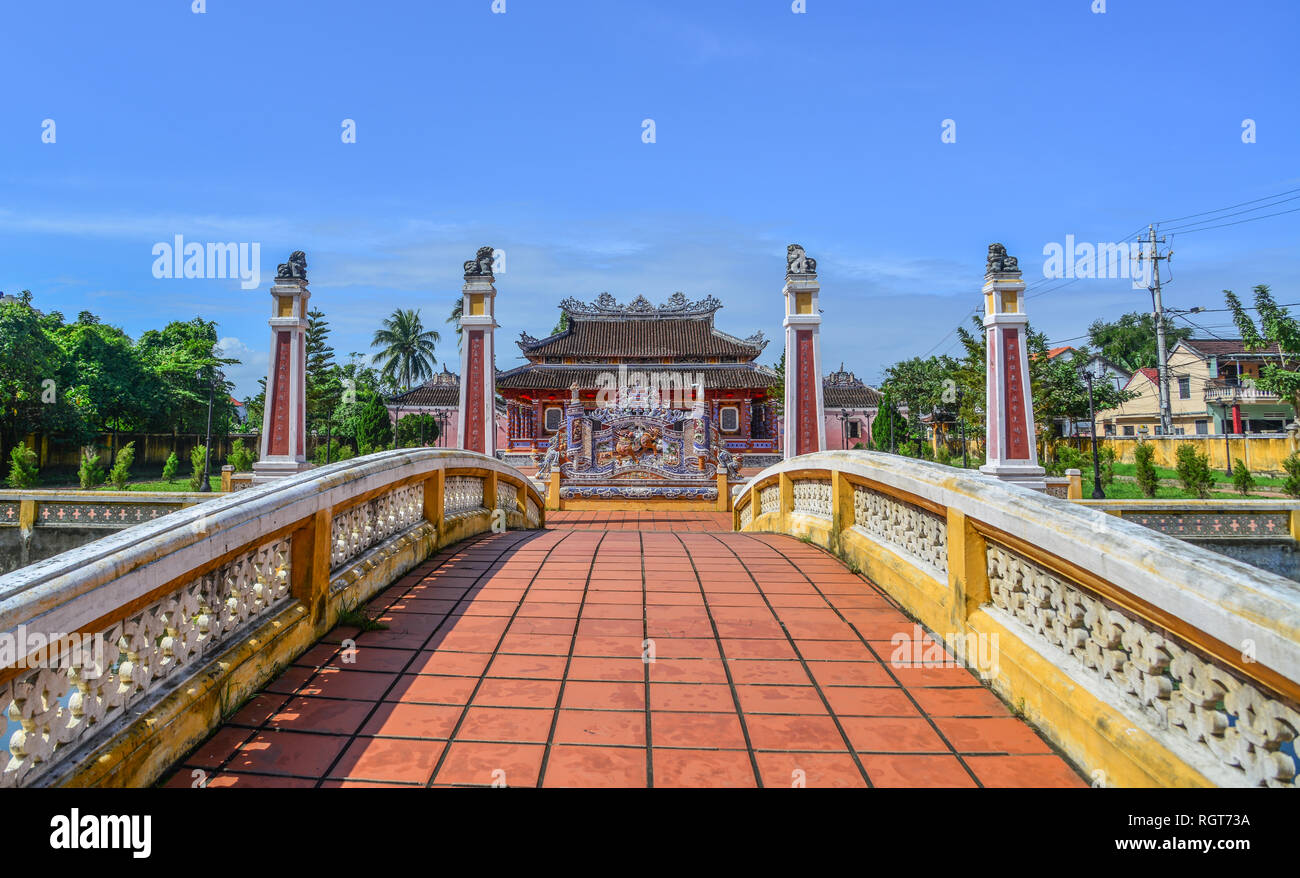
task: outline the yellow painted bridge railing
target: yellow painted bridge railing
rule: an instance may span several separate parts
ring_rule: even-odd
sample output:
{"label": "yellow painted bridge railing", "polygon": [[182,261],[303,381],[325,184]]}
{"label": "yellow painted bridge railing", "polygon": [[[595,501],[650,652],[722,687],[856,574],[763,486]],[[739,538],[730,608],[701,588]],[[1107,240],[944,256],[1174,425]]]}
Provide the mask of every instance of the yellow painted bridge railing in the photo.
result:
{"label": "yellow painted bridge railing", "polygon": [[0,786],[96,785],[129,786],[148,784],[211,731],[232,705],[238,705],[331,628],[341,613],[392,583],[440,547],[492,528],[535,528],[544,524],[544,500],[523,474],[492,458],[459,450],[397,450],[338,463],[175,512],[0,577],[0,707],[8,717],[8,761],[0,775]]}
{"label": "yellow painted bridge railing", "polygon": [[1297,786],[1296,740],[1300,721],[1300,584],[1105,513],[951,467],[872,452],[841,451],[802,455],[765,470],[750,480],[734,499],[736,530],[777,532],[807,538],[840,556],[896,599],[1094,778],[1104,786]]}

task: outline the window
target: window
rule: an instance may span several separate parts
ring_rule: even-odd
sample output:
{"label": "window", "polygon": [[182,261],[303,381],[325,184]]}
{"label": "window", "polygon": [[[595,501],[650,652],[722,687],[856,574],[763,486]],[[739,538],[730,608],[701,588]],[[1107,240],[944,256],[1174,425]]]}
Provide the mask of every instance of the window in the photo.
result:
{"label": "window", "polygon": [[728,433],[733,433],[739,431],[739,409],[736,407],[725,407],[720,410],[719,426],[721,430]]}
{"label": "window", "polygon": [[1203,419],[1195,421],[1195,433],[1198,435],[1208,435],[1208,421]]}
{"label": "window", "polygon": [[1129,425],[1123,427],[1123,436],[1131,436],[1135,435],[1135,431],[1133,426]]}
{"label": "window", "polygon": [[544,419],[544,427],[547,432],[554,432],[560,429],[562,421],[562,408],[558,407],[550,407],[545,410]]}
{"label": "window", "polygon": [[850,420],[847,424],[847,431],[848,438],[857,439],[861,437],[861,424],[856,420]]}
{"label": "window", "polygon": [[1178,377],[1178,390],[1180,399],[1191,399],[1190,377]]}

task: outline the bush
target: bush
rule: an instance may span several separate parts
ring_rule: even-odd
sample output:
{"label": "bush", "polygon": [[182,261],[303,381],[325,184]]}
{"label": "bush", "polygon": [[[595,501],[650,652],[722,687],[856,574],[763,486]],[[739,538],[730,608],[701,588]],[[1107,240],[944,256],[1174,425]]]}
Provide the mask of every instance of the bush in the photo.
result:
{"label": "bush", "polygon": [[439,436],[439,424],[437,418],[429,414],[412,414],[402,417],[397,423],[397,446],[402,447],[415,447],[421,445],[421,438],[426,446],[435,444]]}
{"label": "bush", "polygon": [[[354,452],[351,446],[344,444],[337,438],[331,438],[329,445],[329,459],[330,463],[348,460],[354,456]],[[314,449],[313,460],[318,465],[324,465],[326,461],[326,445],[320,444]]]}
{"label": "bush", "polygon": [[1197,451],[1191,444],[1183,443],[1176,451],[1177,462],[1176,469],[1184,489],[1202,499],[1207,498],[1214,483],[1206,455]]}
{"label": "bush", "polygon": [[256,454],[246,447],[242,439],[237,439],[233,442],[226,461],[238,472],[247,472],[252,470],[252,466],[256,458]]}
{"label": "bush", "polygon": [[1098,457],[1100,465],[1102,484],[1107,486],[1113,484],[1115,476],[1114,468],[1117,461],[1117,455],[1114,447],[1107,445],[1098,449]]}
{"label": "bush", "polygon": [[1234,485],[1239,493],[1245,496],[1256,486],[1256,482],[1250,471],[1241,459],[1234,460],[1234,467],[1232,479]]}
{"label": "bush", "polygon": [[79,483],[82,489],[92,489],[104,483],[105,479],[105,472],[100,465],[97,451],[92,447],[87,447],[82,449],[82,458],[78,470]]}
{"label": "bush", "polygon": [[1158,477],[1152,461],[1154,456],[1154,448],[1149,443],[1139,442],[1134,450],[1137,484],[1142,494],[1147,497],[1154,497],[1158,484]]}
{"label": "bush", "polygon": [[940,464],[949,465],[952,459],[952,453],[946,444],[940,444],[935,454],[935,461]]}
{"label": "bush", "polygon": [[25,442],[21,442],[11,450],[11,465],[7,479],[9,486],[18,489],[33,488],[39,480],[37,456],[35,451],[26,447]]}
{"label": "bush", "polygon": [[117,490],[124,490],[130,475],[130,469],[134,460],[134,443],[132,440],[118,450],[114,464],[109,474],[109,480]]}
{"label": "bush", "polygon": [[1061,445],[1055,448],[1052,460],[1045,468],[1048,475],[1057,476],[1063,476],[1068,469],[1083,469],[1085,463],[1083,453],[1071,446]]}
{"label": "bush", "polygon": [[179,460],[176,453],[172,452],[165,462],[162,474],[162,479],[166,482],[170,482],[174,481],[179,465]]}
{"label": "bush", "polygon": [[1283,464],[1286,475],[1283,486],[1286,493],[1291,497],[1300,499],[1300,450],[1284,459]]}
{"label": "bush", "polygon": [[191,491],[198,491],[202,485],[204,469],[205,459],[207,452],[206,446],[201,444],[195,446],[191,453],[192,473],[189,482]]}

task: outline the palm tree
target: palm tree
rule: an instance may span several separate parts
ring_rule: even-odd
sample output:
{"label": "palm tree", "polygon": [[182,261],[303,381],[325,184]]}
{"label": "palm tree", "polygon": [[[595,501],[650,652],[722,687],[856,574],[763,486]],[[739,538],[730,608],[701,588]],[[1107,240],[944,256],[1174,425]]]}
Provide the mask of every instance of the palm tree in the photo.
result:
{"label": "palm tree", "polygon": [[463,329],[461,325],[461,319],[463,315],[463,297],[458,297],[455,302],[451,310],[450,315],[445,322],[455,324],[455,329],[457,337],[458,350],[462,348],[463,334]]}
{"label": "palm tree", "polygon": [[413,382],[419,382],[432,376],[432,367],[437,361],[434,354],[435,346],[441,339],[437,330],[424,330],[419,314],[419,309],[409,310],[395,309],[393,314],[383,320],[383,328],[375,332],[370,346],[383,348],[372,356],[372,363],[383,362],[380,375],[382,379],[404,390],[410,388]]}

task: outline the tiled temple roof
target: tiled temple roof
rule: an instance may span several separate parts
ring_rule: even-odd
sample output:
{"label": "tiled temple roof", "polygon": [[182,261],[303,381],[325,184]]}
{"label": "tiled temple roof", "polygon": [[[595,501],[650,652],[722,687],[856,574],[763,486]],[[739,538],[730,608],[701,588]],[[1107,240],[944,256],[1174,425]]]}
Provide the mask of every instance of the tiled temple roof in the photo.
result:
{"label": "tiled temple roof", "polygon": [[882,395],[878,390],[867,385],[853,373],[844,370],[842,365],[841,370],[827,375],[823,381],[823,400],[825,408],[839,408],[860,409],[878,406]]}
{"label": "tiled temple roof", "polygon": [[[565,391],[575,382],[584,390],[601,386],[601,375],[619,375],[616,367],[546,365],[529,364],[507,371],[497,373],[498,389],[549,389]],[[766,389],[778,385],[781,380],[777,374],[765,367],[744,365],[723,367],[692,364],[677,365],[661,364],[628,367],[629,374],[636,372],[648,373],[672,371],[692,374],[698,371],[703,376],[705,389],[751,388]]]}
{"label": "tiled temple roof", "polygon": [[388,405],[443,407],[456,407],[459,403],[459,376],[448,371],[444,367],[443,371],[422,385],[388,399]]}
{"label": "tiled temple roof", "polygon": [[517,343],[525,355],[531,359],[555,356],[606,357],[732,357],[745,361],[755,359],[768,343],[760,332],[744,340],[714,329],[714,314],[722,305],[711,296],[699,302],[688,302],[680,292],[660,306],[651,305],[643,296],[623,306],[607,293],[601,295],[595,303],[583,303],[567,298],[560,304],[569,321],[568,329],[540,340],[523,333]]}

